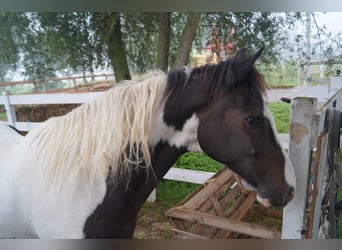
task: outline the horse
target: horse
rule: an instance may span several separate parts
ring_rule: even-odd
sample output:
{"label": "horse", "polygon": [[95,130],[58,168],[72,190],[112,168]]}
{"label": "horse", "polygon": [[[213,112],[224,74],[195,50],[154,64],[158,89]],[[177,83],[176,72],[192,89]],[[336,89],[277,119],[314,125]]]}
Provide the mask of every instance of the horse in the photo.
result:
{"label": "horse", "polygon": [[0,152],[1,156],[0,177],[0,238],[55,238],[60,239],[75,238],[133,238],[138,212],[148,196],[178,158],[188,151],[202,151],[212,158],[224,164],[241,177],[244,187],[257,191],[257,199],[266,206],[285,207],[295,195],[295,177],[293,167],[277,136],[274,120],[265,102],[265,81],[254,65],[263,48],[248,56],[245,49],[241,49],[231,58],[220,63],[192,68],[184,67],[168,72],[154,71],[147,73],[143,80],[122,82],[93,100],[80,106],[63,116],[50,118],[33,129],[24,137],[4,124],[0,124]]}

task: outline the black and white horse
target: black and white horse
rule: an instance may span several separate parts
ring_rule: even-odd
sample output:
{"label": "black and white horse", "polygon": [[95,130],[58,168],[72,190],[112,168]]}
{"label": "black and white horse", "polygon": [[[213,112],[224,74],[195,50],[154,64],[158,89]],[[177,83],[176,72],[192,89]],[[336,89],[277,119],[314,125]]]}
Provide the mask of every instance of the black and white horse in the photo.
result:
{"label": "black and white horse", "polygon": [[150,193],[178,158],[187,151],[203,151],[214,159],[225,164],[241,177],[245,186],[257,191],[258,200],[267,206],[284,207],[294,195],[295,179],[292,166],[278,139],[272,116],[263,100],[264,85],[262,75],[254,68],[254,62],[260,56],[262,50],[251,56],[245,55],[245,50],[241,50],[233,58],[215,65],[207,65],[192,69],[182,69],[166,74],[162,72],[151,72],[140,82],[129,81],[119,84],[96,99],[75,109],[66,115],[49,119],[23,137],[7,126],[0,123],[0,238],[132,238],[136,223],[138,211]]}

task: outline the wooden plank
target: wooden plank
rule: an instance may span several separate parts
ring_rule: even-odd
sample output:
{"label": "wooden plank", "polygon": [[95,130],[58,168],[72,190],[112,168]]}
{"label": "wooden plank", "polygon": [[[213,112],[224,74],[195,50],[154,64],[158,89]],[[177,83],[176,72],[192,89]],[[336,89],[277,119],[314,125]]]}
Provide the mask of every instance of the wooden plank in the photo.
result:
{"label": "wooden plank", "polygon": [[312,198],[310,210],[310,216],[308,232],[308,239],[318,239],[318,235],[320,223],[321,215],[321,208],[324,182],[325,180],[328,163],[327,162],[327,152],[328,134],[326,133],[321,134],[318,139],[317,149],[317,153],[314,172],[315,178],[312,193]]}
{"label": "wooden plank", "polygon": [[[256,196],[255,192],[243,191],[241,194],[238,198],[229,208],[225,213],[225,216],[233,218],[235,213],[236,215],[241,208],[244,212],[244,203],[248,197],[248,200],[253,200],[254,203]],[[248,210],[250,207],[249,205]]]}
{"label": "wooden plank", "polygon": [[[223,171],[218,175],[213,178],[209,179],[204,185],[206,186],[202,189],[194,196],[184,204],[184,208],[195,210],[211,195],[218,189],[218,187],[223,185],[227,180],[233,176],[233,172],[227,169]],[[204,197],[205,199],[202,198]]]}
{"label": "wooden plank", "polygon": [[309,98],[297,97],[292,100],[291,107],[291,130],[290,134],[289,157],[294,167],[297,182],[296,183],[296,191],[294,199],[284,208],[284,219],[282,229],[282,238],[287,239],[302,239],[302,234],[304,218],[304,212],[306,205],[308,178],[310,170],[311,147],[312,117],[313,113],[317,110],[317,98]]}
{"label": "wooden plank", "polygon": [[313,118],[312,131],[313,129],[312,135],[312,139],[311,137],[312,143],[311,148],[315,148],[317,143],[317,139],[320,134],[325,130],[325,125],[324,127],[325,122],[325,118],[327,109],[332,108],[336,105],[336,109],[338,110],[342,110],[342,88],[334,94],[325,104],[314,113]]}
{"label": "wooden plank", "polygon": [[[231,185],[229,184],[230,180],[227,181],[227,182],[222,185],[222,186],[218,188],[218,190],[213,193],[212,196],[217,198],[215,199],[217,199],[227,191]],[[209,197],[203,197],[201,198],[205,201],[197,208],[197,210],[202,211],[208,211],[212,207],[212,203],[210,199],[207,198]],[[223,206],[222,202],[220,201],[221,206]]]}
{"label": "wooden plank", "polygon": [[[255,192],[248,192],[243,202],[239,207],[240,208],[236,209],[230,218],[233,219],[240,221],[246,216],[251,207],[254,203],[256,199],[256,195]],[[221,230],[215,237],[215,238],[220,239],[225,239],[229,238],[233,231],[225,231]]]}
{"label": "wooden plank", "polygon": [[199,235],[184,231],[176,229],[172,229],[172,231],[176,234],[177,238],[182,239],[206,239],[208,238]]}
{"label": "wooden plank", "polygon": [[260,216],[264,216],[271,217],[275,219],[282,220],[283,218],[283,212],[282,210],[278,210],[270,208],[267,208],[259,204],[259,205],[252,208],[251,210],[252,214],[258,215]]}
{"label": "wooden plank", "polygon": [[180,219],[174,218],[173,219],[172,217],[171,222],[173,226],[174,227],[180,230],[186,230],[186,228],[191,224],[185,225],[184,223],[185,221]]}
{"label": "wooden plank", "polygon": [[220,216],[223,216],[224,212],[223,207],[222,209],[221,205],[217,199],[212,194],[209,198],[209,200],[212,202],[213,206],[214,209],[212,210],[216,212],[214,213]]}
{"label": "wooden plank", "polygon": [[237,196],[242,192],[241,188],[237,185],[235,187],[230,190],[228,194],[224,197],[222,199],[220,202],[222,205],[223,207],[223,204],[227,204],[229,202]]}
{"label": "wooden plank", "polygon": [[[178,203],[174,206],[176,207],[180,206],[184,206],[184,204],[185,204],[195,196],[197,196],[198,193],[202,191],[205,187],[206,186],[202,185],[200,187],[191,193]],[[216,173],[214,173],[214,175],[209,179],[215,178],[221,174],[221,172],[226,171],[227,171],[225,167],[223,168]],[[165,179],[167,179],[166,177],[168,176],[164,176]],[[212,172],[207,172],[210,173]],[[208,179],[207,181],[209,181]]]}
{"label": "wooden plank", "polygon": [[212,215],[201,212],[195,211],[191,211],[181,208],[177,208],[172,211],[172,216],[180,219],[187,220],[201,224],[215,227],[220,228],[226,230],[248,235],[260,238],[271,239],[281,238],[281,234],[278,230],[267,228],[267,227],[250,223],[238,221],[238,220]]}

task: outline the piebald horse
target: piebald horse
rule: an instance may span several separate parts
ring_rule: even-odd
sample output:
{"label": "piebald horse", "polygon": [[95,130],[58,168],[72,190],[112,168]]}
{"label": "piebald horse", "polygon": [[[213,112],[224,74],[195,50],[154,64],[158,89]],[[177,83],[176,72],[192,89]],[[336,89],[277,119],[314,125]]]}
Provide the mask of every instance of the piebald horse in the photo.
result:
{"label": "piebald horse", "polygon": [[254,63],[261,53],[262,49],[249,57],[243,48],[232,58],[214,65],[207,65],[191,69],[186,67],[167,73],[155,71],[148,74],[145,79],[138,82],[128,81],[119,84],[92,101],[82,105],[63,116],[51,118],[32,130],[24,137],[18,134],[10,127],[0,123],[0,238],[131,238],[136,225],[137,213],[148,196],[178,158],[184,153],[190,151],[203,151],[214,159],[225,164],[242,178],[245,186],[256,191],[258,200],[266,206],[285,207],[293,197],[295,190],[295,178],[292,166],[278,139],[273,119],[264,101],[265,88],[262,75],[255,69]]}

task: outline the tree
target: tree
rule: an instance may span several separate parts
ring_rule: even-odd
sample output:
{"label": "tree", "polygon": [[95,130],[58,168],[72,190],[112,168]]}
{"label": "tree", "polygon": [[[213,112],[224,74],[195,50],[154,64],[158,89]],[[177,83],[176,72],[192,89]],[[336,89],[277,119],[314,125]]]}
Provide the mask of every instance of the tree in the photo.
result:
{"label": "tree", "polygon": [[[282,14],[278,13],[250,12],[227,12],[225,13],[204,13],[200,27],[201,37],[206,37],[207,43],[211,39],[216,36],[220,44],[224,44],[233,43],[230,54],[234,54],[239,48],[246,48],[251,52],[263,47],[265,48],[263,55],[260,59],[264,63],[268,64],[276,62],[280,56],[279,45],[282,44],[286,44],[286,40],[288,36],[287,30],[290,30],[283,27],[292,26],[292,20],[296,20],[293,13]],[[200,45],[202,41],[199,40],[195,43]]]}
{"label": "tree", "polygon": [[96,68],[111,67],[115,73],[117,81],[130,78],[130,71],[141,72],[155,68],[165,70],[189,63],[189,56],[193,48],[200,51],[213,41],[213,36],[221,44],[232,43],[231,53],[235,53],[237,49],[245,47],[250,51],[255,51],[261,47],[266,48],[261,61],[269,64],[277,61],[280,55],[280,43],[285,47],[288,35],[285,28],[292,25],[297,19],[298,13],[263,13],[257,12],[235,13],[229,12],[223,13],[106,13],[78,12],[76,13],[20,13],[6,14],[9,18],[0,17],[0,32],[12,35],[0,37],[0,43],[4,44],[3,48],[8,48],[12,52],[0,51],[0,64],[5,66],[0,68],[0,73],[2,77],[11,69],[22,63],[26,69],[26,74],[30,77],[40,77],[49,76],[65,70],[76,72],[93,72]]}
{"label": "tree", "polygon": [[10,71],[14,71],[17,69],[20,58],[21,47],[23,39],[23,35],[26,31],[29,24],[29,20],[24,13],[8,13],[0,12],[0,74],[0,80],[5,81],[6,74]]}
{"label": "tree", "polygon": [[338,33],[334,35],[327,31],[326,27],[319,25],[316,19],[316,15],[314,13],[310,13],[315,31],[315,33],[312,37],[314,41],[313,42],[313,46],[311,46],[311,55],[317,59],[329,61],[340,60],[342,57],[342,34]]}
{"label": "tree", "polygon": [[183,30],[181,39],[179,43],[179,49],[178,49],[176,58],[173,64],[173,68],[176,68],[180,66],[184,65],[188,63],[189,57],[191,50],[192,44],[194,40],[196,34],[200,19],[201,15],[201,13],[196,12],[192,12],[187,15],[187,22]]}
{"label": "tree", "polygon": [[122,39],[121,30],[121,19],[120,15],[119,15],[115,17],[115,22],[113,26],[110,30],[107,47],[108,47],[108,55],[111,62],[112,66],[115,71],[115,76],[117,81],[124,80],[130,80],[131,78],[128,66],[124,44]]}
{"label": "tree", "polygon": [[156,67],[164,71],[168,69],[169,52],[170,46],[170,38],[171,26],[171,22],[170,18],[171,18],[169,11],[165,13],[157,13],[158,27],[158,43],[157,52]]}

